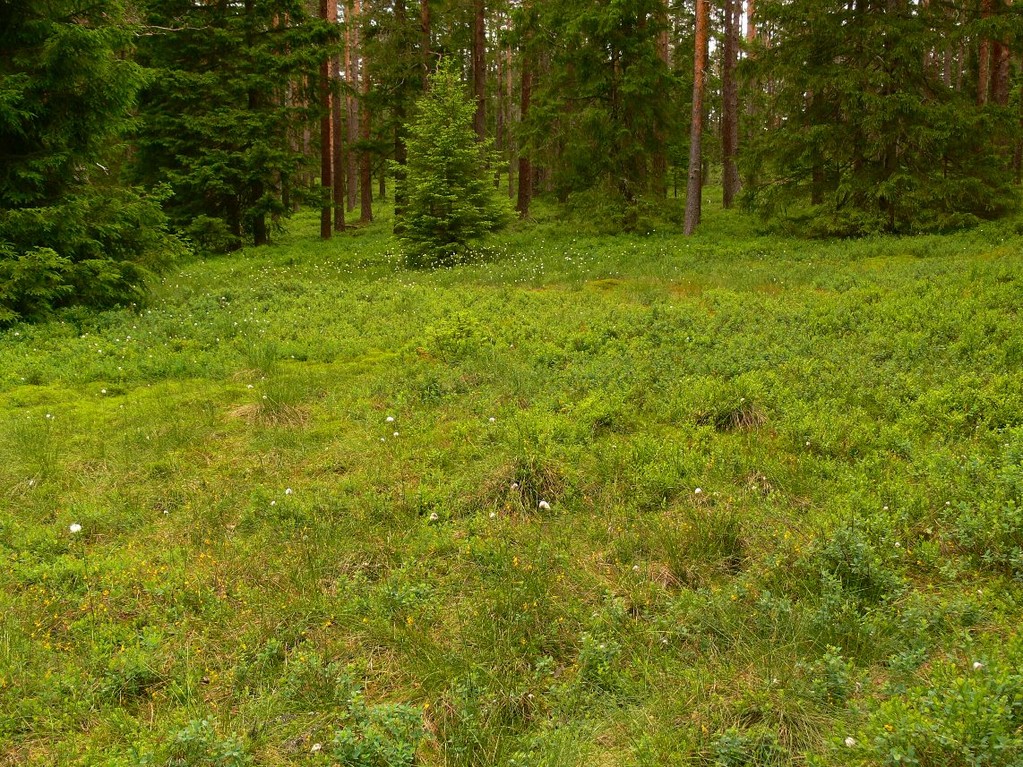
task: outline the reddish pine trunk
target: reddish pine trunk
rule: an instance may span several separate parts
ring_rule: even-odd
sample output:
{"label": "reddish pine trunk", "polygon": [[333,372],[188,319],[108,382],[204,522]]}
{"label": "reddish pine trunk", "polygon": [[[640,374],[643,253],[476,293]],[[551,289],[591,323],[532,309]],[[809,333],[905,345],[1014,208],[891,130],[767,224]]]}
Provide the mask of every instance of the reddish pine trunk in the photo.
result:
{"label": "reddish pine trunk", "polygon": [[[333,228],[336,233],[346,230],[345,214],[344,146],[343,133],[344,127],[340,95],[335,88],[331,95],[331,118],[332,186]],[[331,76],[334,86],[340,84],[342,75],[340,54],[335,54],[330,61]],[[328,15],[330,21],[336,24],[338,20],[338,3],[331,1],[329,5]]]}
{"label": "reddish pine trunk", "polygon": [[735,75],[738,53],[741,10],[741,0],[725,0],[724,14],[725,21],[722,77],[722,121],[723,179],[723,205],[726,209],[732,207],[735,198],[740,190],[740,180],[736,160],[738,149],[738,89]]}
{"label": "reddish pine trunk", "polygon": [[1011,51],[1009,47],[1001,42],[994,42],[993,47],[993,65],[991,87],[991,101],[1000,106],[1007,106],[1009,101]]}
{"label": "reddish pine trunk", "polygon": [[[330,71],[330,57],[324,57],[320,69],[321,128],[320,132],[321,154],[321,239],[330,239],[332,235],[331,188],[333,181],[331,133],[331,103],[329,83]],[[329,0],[320,0],[320,16],[326,22],[329,18]]]}
{"label": "reddish pine trunk", "polygon": [[420,25],[422,64],[422,75],[423,91],[427,89],[429,76],[432,71],[433,61],[433,57],[431,48],[432,44],[432,38],[430,0],[421,0],[420,13]]}
{"label": "reddish pine trunk", "polygon": [[[652,189],[656,197],[667,198],[667,140],[663,126],[657,125],[654,130],[654,138],[656,148],[651,161],[652,169]],[[658,9],[658,17],[657,21],[660,27],[657,33],[657,56],[666,69],[670,69],[669,29],[668,14],[669,10],[667,0],[663,0]]]}
{"label": "reddish pine trunk", "polygon": [[755,0],[747,0],[746,11],[746,20],[747,24],[746,31],[746,41],[751,44],[755,42],[757,38],[757,32],[754,18],[755,8]]}
{"label": "reddish pine trunk", "polygon": [[[518,166],[518,192],[517,207],[520,217],[528,218],[532,194],[533,171],[530,159],[525,151],[520,147]],[[521,61],[521,70],[520,118],[523,122],[527,119],[530,107],[532,84],[532,64],[528,54],[523,54]]]}
{"label": "reddish pine trunk", "polygon": [[474,115],[474,128],[478,142],[483,142],[486,137],[486,40],[485,13],[485,5],[484,0],[474,0],[474,23],[472,53],[473,90],[476,103],[476,111]]}
{"label": "reddish pine trunk", "polygon": [[[373,220],[372,207],[372,161],[369,145],[371,137],[371,115],[368,105],[368,97],[370,90],[370,80],[368,63],[362,51],[360,70],[361,74],[361,91],[363,99],[360,109],[360,136],[363,146],[360,152],[360,221],[367,224]],[[357,14],[361,15],[361,0],[355,0]]]}
{"label": "reddish pine trunk", "polygon": [[684,235],[692,235],[699,223],[701,215],[702,163],[703,106],[706,64],[708,51],[709,0],[696,0],[696,17],[693,96],[689,162],[684,225]]}
{"label": "reddish pine trunk", "polygon": [[[982,37],[979,47],[977,83],[977,104],[982,105],[988,103],[991,74],[991,43],[989,39]],[[990,18],[992,7],[992,0],[981,0],[981,19]]]}
{"label": "reddish pine trunk", "polygon": [[352,148],[358,139],[359,108],[354,92],[357,88],[358,78],[358,65],[357,48],[358,44],[357,21],[352,0],[348,0],[346,7],[346,39],[345,62],[346,106],[346,127],[348,146],[346,166],[347,188],[347,211],[353,211],[357,205],[358,177],[357,158]]}

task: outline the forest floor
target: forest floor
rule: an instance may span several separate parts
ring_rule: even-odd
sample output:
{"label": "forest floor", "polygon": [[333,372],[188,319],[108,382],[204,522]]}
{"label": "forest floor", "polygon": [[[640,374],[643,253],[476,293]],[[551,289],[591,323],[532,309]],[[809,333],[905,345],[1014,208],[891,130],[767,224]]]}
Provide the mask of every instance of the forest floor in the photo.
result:
{"label": "forest floor", "polygon": [[1011,222],[947,236],[813,242],[759,234],[744,216],[711,210],[698,235],[597,236],[550,218],[498,237],[483,263],[429,272],[401,269],[385,222],[322,243],[312,217],[300,217],[277,246],[185,264],[165,279],[141,311],[71,312],[58,321],[0,332],[0,764],[80,765],[547,765],[1020,764],[1023,752],[1023,386],[1023,238]]}

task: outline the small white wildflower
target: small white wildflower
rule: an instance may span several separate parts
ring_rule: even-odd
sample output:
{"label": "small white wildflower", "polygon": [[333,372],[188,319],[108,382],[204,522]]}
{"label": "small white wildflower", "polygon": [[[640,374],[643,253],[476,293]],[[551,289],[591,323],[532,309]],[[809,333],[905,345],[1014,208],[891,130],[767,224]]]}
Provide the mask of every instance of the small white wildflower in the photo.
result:
{"label": "small white wildflower", "polygon": [[984,668],[984,664],[978,661],[976,661],[972,664],[973,670],[978,671]]}
{"label": "small white wildflower", "polygon": [[311,752],[314,753],[319,752],[322,748],[322,744],[320,743],[314,743],[311,748]]}
{"label": "small white wildflower", "polygon": [[511,485],[511,489],[514,490],[518,490],[520,486],[521,485],[517,482],[513,482]]}
{"label": "small white wildflower", "polygon": [[51,419],[53,418],[52,414],[48,413],[45,416],[46,419]]}
{"label": "small white wildflower", "polygon": [[899,542],[897,542],[894,544],[895,548],[901,548],[901,543]]}
{"label": "small white wildflower", "polygon": [[495,519],[497,517],[497,513],[495,511],[491,511],[489,515],[490,520],[491,519]]}
{"label": "small white wildflower", "polygon": [[889,506],[885,505],[883,507],[883,511],[887,511],[889,510]]}
{"label": "small white wildflower", "polygon": [[538,505],[538,508],[542,510],[550,510],[551,506],[546,500],[541,500]]}
{"label": "small white wildflower", "polygon": [[945,504],[946,508],[947,507],[951,505],[951,503],[950,501],[946,501]]}
{"label": "small white wildflower", "polygon": [[436,512],[432,512],[429,518],[430,522],[435,522],[439,520],[439,516]]}
{"label": "small white wildflower", "polygon": [[640,568],[639,565],[634,565],[632,568],[633,572],[639,572]]}
{"label": "small white wildflower", "polygon": [[857,741],[853,737],[849,736],[845,738],[844,742],[847,747],[852,748],[857,745]]}
{"label": "small white wildflower", "polygon": [[270,503],[271,506],[275,506],[276,504],[276,500],[272,500]]}
{"label": "small white wildflower", "polygon": [[495,417],[491,417],[488,419],[489,423],[494,423],[496,422],[496,418]]}
{"label": "small white wildflower", "polygon": [[254,385],[250,384],[248,386],[247,384],[247,389],[251,390],[252,389],[254,388]]}
{"label": "small white wildflower", "polygon": [[76,523],[72,523],[69,527],[70,533],[75,534],[81,532],[82,528],[81,524]]}
{"label": "small white wildflower", "polygon": [[809,440],[805,442],[805,446],[809,447],[811,444]]}
{"label": "small white wildflower", "polygon": [[696,487],[694,491],[694,494],[699,495],[703,493],[702,489],[700,487]]}
{"label": "small white wildflower", "polygon": [[292,488],[288,487],[290,488],[286,488],[285,493],[285,495],[289,495],[289,496],[293,494],[293,492]]}
{"label": "small white wildflower", "polygon": [[391,423],[395,422],[395,418],[392,416],[387,416],[385,420],[386,423]]}
{"label": "small white wildflower", "polygon": [[106,393],[107,395],[107,389],[103,388],[102,390],[101,388],[101,394],[105,395]]}
{"label": "small white wildflower", "polygon": [[667,637],[661,637],[660,641],[662,645],[666,645],[670,642],[669,641]]}
{"label": "small white wildflower", "polygon": [[399,432],[395,431],[394,433],[393,431],[393,437],[397,437],[399,436]]}

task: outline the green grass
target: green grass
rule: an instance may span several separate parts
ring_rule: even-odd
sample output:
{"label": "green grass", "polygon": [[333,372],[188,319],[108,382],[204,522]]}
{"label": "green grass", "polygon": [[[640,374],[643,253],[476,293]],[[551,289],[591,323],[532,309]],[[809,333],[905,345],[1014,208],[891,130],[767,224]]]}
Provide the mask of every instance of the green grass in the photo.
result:
{"label": "green grass", "polygon": [[1023,242],[1006,224],[943,237],[812,243],[759,234],[747,218],[710,210],[699,235],[686,241],[669,228],[642,236],[593,236],[549,214],[494,241],[483,262],[429,273],[402,269],[384,223],[321,244],[313,218],[301,217],[275,247],[183,265],[138,312],[78,313],[0,333],[0,764],[321,765],[667,765],[1018,764],[1023,757],[1023,643],[1017,634],[1023,615]]}

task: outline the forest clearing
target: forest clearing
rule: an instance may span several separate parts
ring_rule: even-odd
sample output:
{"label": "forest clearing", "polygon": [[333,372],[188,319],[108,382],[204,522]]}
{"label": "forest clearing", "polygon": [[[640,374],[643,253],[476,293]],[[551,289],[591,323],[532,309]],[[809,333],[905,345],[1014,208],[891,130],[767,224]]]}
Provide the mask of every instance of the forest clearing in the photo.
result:
{"label": "forest clearing", "polygon": [[0,1],[0,767],[1022,767],[1023,745],[1023,3],[1001,0],[132,0]]}
{"label": "forest clearing", "polygon": [[754,234],[736,214],[715,210],[696,237],[579,235],[553,219],[496,237],[488,263],[410,272],[397,262],[386,222],[328,242],[317,240],[315,217],[300,218],[282,244],[186,265],[157,285],[148,309],[89,313],[0,335],[2,618],[0,709],[2,756],[10,764],[637,764],[885,764],[914,751],[921,764],[1017,764],[1021,751],[1020,535],[1023,528],[1023,323],[1023,238],[1003,223],[956,235],[817,243]]}

